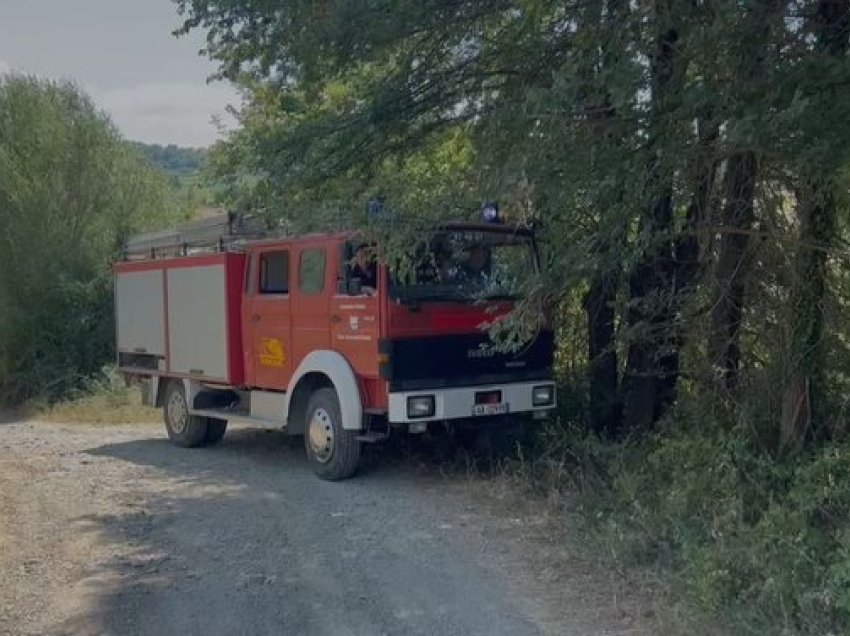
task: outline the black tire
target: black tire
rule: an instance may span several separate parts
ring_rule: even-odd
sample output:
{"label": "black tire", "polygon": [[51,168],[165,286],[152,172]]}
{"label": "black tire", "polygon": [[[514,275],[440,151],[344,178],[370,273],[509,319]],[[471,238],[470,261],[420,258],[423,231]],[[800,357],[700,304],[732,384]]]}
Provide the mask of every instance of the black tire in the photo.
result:
{"label": "black tire", "polygon": [[213,445],[219,442],[225,434],[228,422],[226,420],[215,418],[207,418],[208,422],[208,429],[205,443],[209,445]]}
{"label": "black tire", "polygon": [[361,443],[357,439],[358,432],[343,429],[339,401],[335,390],[331,388],[320,388],[311,395],[307,407],[304,425],[304,438],[307,455],[315,473],[325,480],[334,481],[346,479],[352,476],[358,467],[361,451]]}
{"label": "black tire", "polygon": [[163,405],[163,413],[166,430],[171,441],[178,446],[190,448],[200,446],[206,443],[209,429],[208,418],[190,415],[188,409],[183,383],[179,381],[169,382],[165,395]]}

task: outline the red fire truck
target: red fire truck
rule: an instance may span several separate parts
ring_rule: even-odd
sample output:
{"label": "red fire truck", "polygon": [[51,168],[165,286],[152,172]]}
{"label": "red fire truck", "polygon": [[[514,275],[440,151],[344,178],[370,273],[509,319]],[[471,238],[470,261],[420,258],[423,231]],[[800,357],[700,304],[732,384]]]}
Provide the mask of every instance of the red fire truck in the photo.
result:
{"label": "red fire truck", "polygon": [[375,261],[373,246],[351,231],[269,239],[245,217],[229,213],[225,218],[196,222],[175,230],[136,237],[128,243],[123,261],[114,266],[118,364],[125,376],[140,382],[146,404],[162,407],[168,436],[179,446],[196,447],[220,441],[229,422],[240,421],[284,428],[290,434],[304,436],[308,458],[319,476],[331,480],[348,478],[356,471],[362,444],[385,440],[394,428],[418,434],[435,425],[498,426],[518,417],[539,418],[555,406],[555,388],[551,378],[553,336],[544,325],[522,347],[508,351],[492,346],[483,327],[510,312],[523,278],[538,267],[533,231],[495,223],[449,223],[435,228],[406,266]]}

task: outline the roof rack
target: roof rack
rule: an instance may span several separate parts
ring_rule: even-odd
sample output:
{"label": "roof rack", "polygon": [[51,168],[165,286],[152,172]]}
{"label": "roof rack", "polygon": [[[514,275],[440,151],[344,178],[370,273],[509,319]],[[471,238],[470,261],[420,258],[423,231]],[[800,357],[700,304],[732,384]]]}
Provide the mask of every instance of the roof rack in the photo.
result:
{"label": "roof rack", "polygon": [[264,219],[249,214],[230,211],[205,218],[180,224],[173,229],[145,233],[133,236],[125,243],[122,255],[124,260],[131,261],[175,257],[214,252],[235,251],[243,248],[248,241],[267,237],[270,233]]}

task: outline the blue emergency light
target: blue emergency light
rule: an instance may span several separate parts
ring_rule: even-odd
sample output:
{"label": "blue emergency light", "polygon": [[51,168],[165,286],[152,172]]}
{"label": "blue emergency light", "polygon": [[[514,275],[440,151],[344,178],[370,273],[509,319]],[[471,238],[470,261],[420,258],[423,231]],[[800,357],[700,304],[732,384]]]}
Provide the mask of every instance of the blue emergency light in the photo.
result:
{"label": "blue emergency light", "polygon": [[483,205],[481,209],[481,218],[487,223],[500,223],[499,212],[499,207],[497,202],[488,202]]}

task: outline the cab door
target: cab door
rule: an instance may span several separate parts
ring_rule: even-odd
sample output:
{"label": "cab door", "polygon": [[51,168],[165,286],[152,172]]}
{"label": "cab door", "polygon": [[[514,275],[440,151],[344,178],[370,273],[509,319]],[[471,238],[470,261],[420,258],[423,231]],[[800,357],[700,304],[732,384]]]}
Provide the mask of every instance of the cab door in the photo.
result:
{"label": "cab door", "polygon": [[302,360],[313,351],[330,349],[329,308],[329,299],[331,283],[331,269],[329,265],[328,243],[316,241],[293,246],[293,263],[296,275],[292,291],[292,365],[295,370]]}
{"label": "cab door", "polygon": [[[378,378],[379,372],[378,342],[380,337],[379,310],[384,285],[379,273],[376,289],[367,293],[348,293],[348,284],[338,285],[331,300],[330,322],[331,334],[334,349],[342,354],[361,378]],[[340,280],[347,282],[353,275],[350,255],[353,251],[350,246],[341,246],[338,268]]]}
{"label": "cab door", "polygon": [[243,323],[245,327],[245,367],[249,386],[274,390],[286,390],[293,371],[291,342],[292,334],[290,275],[291,251],[287,248],[272,247],[256,251],[251,255],[244,308]]}

